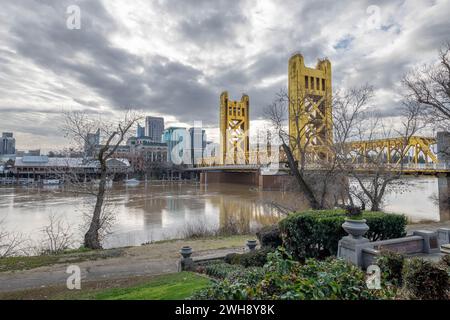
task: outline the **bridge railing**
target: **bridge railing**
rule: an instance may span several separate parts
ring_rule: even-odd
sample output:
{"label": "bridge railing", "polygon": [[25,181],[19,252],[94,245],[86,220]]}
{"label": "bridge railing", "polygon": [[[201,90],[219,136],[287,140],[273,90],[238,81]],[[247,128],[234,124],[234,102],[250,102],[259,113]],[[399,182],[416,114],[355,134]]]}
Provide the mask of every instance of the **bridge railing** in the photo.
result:
{"label": "bridge railing", "polygon": [[[407,163],[402,165],[400,164],[385,164],[382,166],[370,164],[359,163],[357,164],[349,165],[348,169],[363,171],[383,170],[413,172],[415,171],[420,172],[431,171],[429,172],[450,171],[450,163]],[[275,163],[239,163],[235,164],[231,163],[221,164],[216,159],[208,163],[203,162],[198,164],[197,168],[231,169],[256,169],[263,168],[270,166],[272,170],[276,167],[282,170],[288,168],[286,162]],[[328,166],[318,163],[309,163],[305,165],[304,169],[309,170],[327,170]]]}

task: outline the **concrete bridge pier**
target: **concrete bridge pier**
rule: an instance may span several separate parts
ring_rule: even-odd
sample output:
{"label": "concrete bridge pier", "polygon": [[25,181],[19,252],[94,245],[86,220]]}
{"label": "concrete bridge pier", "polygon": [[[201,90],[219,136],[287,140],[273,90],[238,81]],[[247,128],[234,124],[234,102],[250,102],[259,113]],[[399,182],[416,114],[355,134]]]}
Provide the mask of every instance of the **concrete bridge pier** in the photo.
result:
{"label": "concrete bridge pier", "polygon": [[295,179],[291,176],[286,174],[270,175],[263,175],[259,170],[245,171],[221,171],[204,171],[200,173],[200,183],[205,186],[209,183],[230,183],[241,184],[249,186],[259,187],[263,190],[283,190],[288,185],[292,184]]}
{"label": "concrete bridge pier", "polygon": [[446,221],[450,220],[450,177],[446,174],[440,174],[442,175],[438,175],[438,181],[439,203],[439,209],[440,221]]}
{"label": "concrete bridge pier", "polygon": [[247,185],[254,186],[258,186],[258,181],[259,175],[257,171],[241,172],[209,171],[205,171],[200,173],[200,184],[217,183],[234,183]]}
{"label": "concrete bridge pier", "polygon": [[[439,212],[441,221],[446,221],[450,220],[450,178],[447,173],[443,173],[437,175],[438,181],[439,203]],[[437,155],[439,163],[450,163],[450,132],[437,132]]]}

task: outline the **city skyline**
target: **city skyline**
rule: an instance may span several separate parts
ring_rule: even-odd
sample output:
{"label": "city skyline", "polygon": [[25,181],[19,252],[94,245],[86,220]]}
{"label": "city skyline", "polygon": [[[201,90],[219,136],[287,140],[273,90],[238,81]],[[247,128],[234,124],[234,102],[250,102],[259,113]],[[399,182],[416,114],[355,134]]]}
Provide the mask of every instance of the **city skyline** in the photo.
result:
{"label": "city skyline", "polygon": [[[61,110],[74,109],[114,116],[121,107],[132,106],[143,110],[145,114],[165,118],[167,126],[192,127],[193,121],[202,121],[208,137],[218,142],[218,117],[219,93],[227,89],[233,98],[247,92],[252,100],[251,117],[253,127],[263,124],[262,110],[280,89],[287,87],[287,60],[294,51],[301,51],[308,66],[313,66],[318,58],[327,57],[333,62],[333,83],[336,88],[353,86],[368,81],[376,87],[373,108],[386,117],[395,117],[398,113],[400,82],[402,75],[414,65],[433,61],[439,48],[446,39],[450,25],[446,12],[450,9],[449,1],[404,1],[383,2],[373,5],[370,1],[329,3],[313,5],[298,1],[288,2],[241,1],[237,3],[199,1],[195,7],[172,1],[163,1],[149,4],[143,1],[136,1],[131,4],[119,1],[49,1],[45,3],[5,1],[0,17],[5,26],[0,34],[1,66],[5,76],[0,79],[0,112],[4,115],[0,121],[0,131],[14,132],[19,150],[40,148],[44,151],[64,148],[69,144],[58,131]],[[77,4],[82,12],[80,30],[71,30],[66,27],[67,6]]]}

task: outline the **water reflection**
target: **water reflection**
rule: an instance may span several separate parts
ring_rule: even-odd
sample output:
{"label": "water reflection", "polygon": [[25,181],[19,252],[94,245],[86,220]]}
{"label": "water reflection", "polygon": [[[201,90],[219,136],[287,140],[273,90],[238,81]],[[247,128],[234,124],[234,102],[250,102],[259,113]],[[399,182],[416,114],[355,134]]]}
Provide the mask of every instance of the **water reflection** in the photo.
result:
{"label": "water reflection", "polygon": [[[226,227],[232,221],[239,230],[245,232],[276,222],[280,218],[278,214],[265,206],[263,202],[274,201],[302,209],[306,209],[305,203],[298,193],[275,191],[262,191],[247,186],[226,184],[202,186],[195,184],[164,184],[160,183],[129,187],[114,185],[110,191],[117,217],[112,234],[105,239],[105,247],[136,245],[146,242],[179,237],[187,223],[203,223],[212,228]],[[89,197],[68,192],[61,188],[45,188],[3,187],[0,191],[0,220],[4,219],[6,229],[20,231],[36,241],[42,236],[39,230],[48,223],[49,213],[56,213],[64,218],[80,236],[79,227],[82,223],[83,205],[89,201]],[[411,189],[400,194],[388,194],[385,210],[407,214],[413,221],[424,220],[439,221],[439,211],[437,205],[429,198],[433,193],[437,193],[437,178],[414,178]]]}

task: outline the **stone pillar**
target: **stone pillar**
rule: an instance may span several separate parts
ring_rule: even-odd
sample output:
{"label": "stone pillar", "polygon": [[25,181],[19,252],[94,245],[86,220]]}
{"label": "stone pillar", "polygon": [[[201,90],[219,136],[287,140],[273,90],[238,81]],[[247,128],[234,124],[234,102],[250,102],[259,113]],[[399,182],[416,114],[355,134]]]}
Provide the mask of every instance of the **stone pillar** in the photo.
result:
{"label": "stone pillar", "polygon": [[439,245],[448,244],[450,243],[450,228],[439,228],[437,231],[437,233]]}
{"label": "stone pillar", "polygon": [[364,265],[362,249],[370,247],[370,240],[362,236],[369,230],[369,228],[366,223],[366,220],[358,220],[346,219],[342,227],[349,235],[344,237],[339,241],[338,246],[338,250],[337,257],[345,260],[351,263],[360,267],[363,267]]}
{"label": "stone pillar", "polygon": [[[450,220],[450,200],[449,195],[450,187],[450,179],[447,174],[439,174],[438,177],[439,206],[440,220],[443,221]],[[450,165],[450,132],[437,132],[437,153],[438,159],[440,164],[445,164]]]}
{"label": "stone pillar", "polygon": [[437,153],[438,159],[440,163],[449,163],[450,161],[450,132],[445,131],[443,132],[438,132],[436,137],[437,143]]}
{"label": "stone pillar", "polygon": [[438,237],[437,232],[433,231],[425,230],[417,230],[413,231],[413,236],[419,236],[423,238],[423,252],[428,254],[435,253],[439,252],[439,248]]}
{"label": "stone pillar", "polygon": [[450,193],[449,195],[450,187],[450,177],[449,177],[445,174],[442,174],[438,175],[438,189],[439,197],[438,195],[439,201],[439,211],[440,221],[446,221],[450,220]]}

